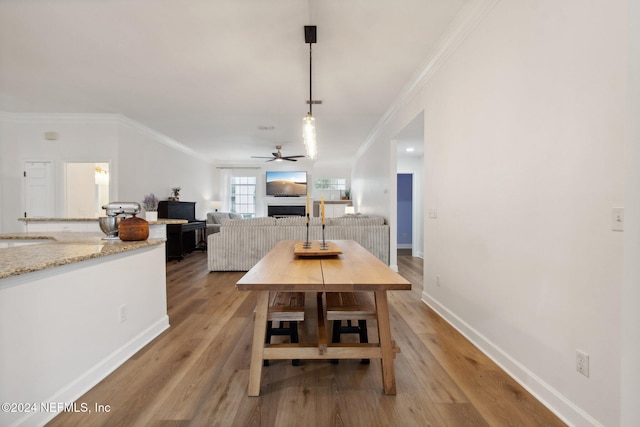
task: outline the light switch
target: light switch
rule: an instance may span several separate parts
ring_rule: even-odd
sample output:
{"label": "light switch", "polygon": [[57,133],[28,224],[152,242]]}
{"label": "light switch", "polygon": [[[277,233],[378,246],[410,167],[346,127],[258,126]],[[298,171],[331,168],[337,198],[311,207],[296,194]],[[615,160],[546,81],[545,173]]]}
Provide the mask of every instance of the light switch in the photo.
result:
{"label": "light switch", "polygon": [[433,219],[437,218],[437,209],[428,209],[428,217]]}
{"label": "light switch", "polygon": [[612,208],[612,230],[615,231],[623,231],[624,229],[624,208],[620,207],[615,207],[617,208]]}

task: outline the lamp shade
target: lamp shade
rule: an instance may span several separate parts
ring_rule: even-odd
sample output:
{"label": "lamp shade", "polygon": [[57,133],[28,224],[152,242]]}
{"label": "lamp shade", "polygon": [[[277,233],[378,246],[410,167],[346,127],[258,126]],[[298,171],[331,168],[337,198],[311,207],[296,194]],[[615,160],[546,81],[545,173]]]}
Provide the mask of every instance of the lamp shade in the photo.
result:
{"label": "lamp shade", "polygon": [[211,201],[210,203],[210,207],[216,211],[222,207],[222,201]]}
{"label": "lamp shade", "polygon": [[316,136],[315,127],[315,119],[309,114],[304,118],[303,123],[303,138],[306,150],[306,154],[308,158],[313,159],[317,156]]}
{"label": "lamp shade", "polygon": [[352,206],[346,206],[345,209],[345,215],[354,215],[355,213],[355,208]]}

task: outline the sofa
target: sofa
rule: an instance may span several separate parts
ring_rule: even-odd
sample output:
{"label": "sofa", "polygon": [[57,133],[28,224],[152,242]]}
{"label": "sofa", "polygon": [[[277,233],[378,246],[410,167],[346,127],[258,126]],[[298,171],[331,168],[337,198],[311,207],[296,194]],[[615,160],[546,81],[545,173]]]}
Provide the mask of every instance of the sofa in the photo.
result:
{"label": "sofa", "polygon": [[[306,217],[288,217],[284,218],[262,217],[245,219],[223,219],[219,231],[208,236],[207,241],[208,271],[248,271],[281,240],[306,240]],[[383,217],[358,215],[326,219],[325,240],[353,240],[357,242],[387,265],[389,264],[389,227]],[[310,219],[309,240],[322,240],[321,218],[314,217]]]}
{"label": "sofa", "polygon": [[223,221],[230,219],[242,219],[242,215],[232,212],[219,212],[208,212],[206,220],[206,235],[208,236],[211,234],[219,232]]}

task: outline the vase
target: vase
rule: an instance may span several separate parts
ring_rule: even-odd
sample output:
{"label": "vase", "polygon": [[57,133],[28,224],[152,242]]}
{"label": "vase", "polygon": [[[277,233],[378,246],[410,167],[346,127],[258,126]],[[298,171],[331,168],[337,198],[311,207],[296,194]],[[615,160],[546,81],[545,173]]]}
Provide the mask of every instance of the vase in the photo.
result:
{"label": "vase", "polygon": [[145,214],[145,219],[149,222],[157,221],[158,217],[158,212],[156,211],[146,211]]}

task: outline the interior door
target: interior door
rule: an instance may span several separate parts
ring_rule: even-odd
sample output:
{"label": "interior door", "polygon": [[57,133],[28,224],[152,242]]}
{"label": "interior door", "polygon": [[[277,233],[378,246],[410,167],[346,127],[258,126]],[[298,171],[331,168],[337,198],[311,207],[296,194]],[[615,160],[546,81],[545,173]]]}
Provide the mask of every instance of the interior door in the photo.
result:
{"label": "interior door", "polygon": [[397,174],[397,248],[412,248],[412,241],[413,231],[412,227],[413,223],[413,174]]}
{"label": "interior door", "polygon": [[25,195],[25,211],[24,216],[31,218],[54,218],[54,200],[52,162],[31,162],[29,161],[24,163]]}

